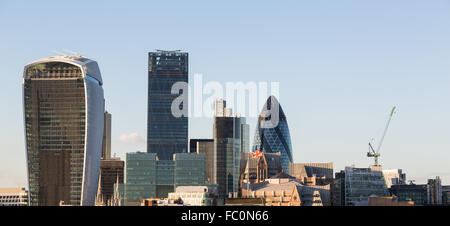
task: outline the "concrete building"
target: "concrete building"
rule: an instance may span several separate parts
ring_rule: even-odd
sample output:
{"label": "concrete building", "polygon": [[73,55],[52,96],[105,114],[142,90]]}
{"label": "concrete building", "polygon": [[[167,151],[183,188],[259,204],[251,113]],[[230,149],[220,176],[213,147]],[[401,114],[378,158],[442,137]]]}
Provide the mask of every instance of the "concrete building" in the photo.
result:
{"label": "concrete building", "polygon": [[23,77],[23,93],[25,137],[29,191],[29,203],[33,206],[57,206],[62,201],[68,205],[75,205],[90,206],[94,205],[98,184],[100,162],[102,151],[102,142],[104,123],[104,98],[102,77],[97,62],[82,56],[68,56],[64,55],[37,60],[25,66]]}
{"label": "concrete building", "polygon": [[265,204],[264,198],[226,198],[224,201],[224,205],[227,206],[264,206]]}
{"label": "concrete building", "polygon": [[436,177],[435,179],[428,179],[428,184],[427,182],[428,188],[428,205],[441,205],[443,204],[442,199],[442,186],[440,177]]}
{"label": "concrete building", "polygon": [[106,111],[104,114],[104,126],[103,131],[102,150],[102,154],[101,158],[104,159],[110,159],[111,157],[111,137],[112,119],[112,115]]}
{"label": "concrete building", "polygon": [[24,189],[26,188],[0,188],[0,206],[27,206],[28,204],[28,192]]}
{"label": "concrete building", "polygon": [[290,163],[289,175],[293,176],[299,180],[307,185],[327,185],[333,183],[333,163],[331,162],[329,163]]}
{"label": "concrete building", "polygon": [[169,193],[168,198],[170,200],[176,200],[181,199],[183,206],[212,206],[216,205],[217,191],[217,186],[178,186],[175,192]]}
{"label": "concrete building", "polygon": [[216,166],[215,167],[214,154],[214,139],[191,139],[190,142],[190,151],[191,153],[204,154],[205,156],[205,160],[206,164],[205,165],[206,181],[212,185],[214,180],[215,182],[215,177],[214,170]]}
{"label": "concrete building", "polygon": [[367,206],[369,203],[369,197],[374,196],[389,196],[389,192],[387,188],[386,183],[384,179],[381,166],[371,166],[368,168],[356,168],[353,166],[345,168],[345,206]]}
{"label": "concrete building", "polygon": [[116,183],[123,184],[124,182],[124,168],[125,162],[117,158],[112,158],[108,159],[102,159],[100,163],[100,182],[101,196],[103,200],[105,205],[110,205],[114,196],[114,186]]}
{"label": "concrete building", "polygon": [[242,195],[243,197],[256,198],[263,198],[264,200],[265,206],[319,206],[330,205],[330,185],[322,186],[306,186],[294,178],[282,172],[275,177],[267,179],[265,182],[252,184],[243,184]]}
{"label": "concrete building", "polygon": [[181,199],[177,199],[159,198],[150,198],[148,199],[143,199],[139,201],[139,206],[183,206],[182,201]]}
{"label": "concrete building", "polygon": [[392,185],[406,184],[406,174],[402,172],[402,169],[387,169],[382,171],[383,173],[383,174],[387,188],[391,188]]}

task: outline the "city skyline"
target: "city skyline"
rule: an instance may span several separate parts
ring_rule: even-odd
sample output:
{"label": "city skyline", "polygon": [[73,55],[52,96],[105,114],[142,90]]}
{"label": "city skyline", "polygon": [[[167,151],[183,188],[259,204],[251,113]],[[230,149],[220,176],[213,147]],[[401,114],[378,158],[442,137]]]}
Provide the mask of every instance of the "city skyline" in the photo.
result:
{"label": "city skyline", "polygon": [[[180,2],[175,8],[174,18],[165,20],[164,11],[172,10],[171,6],[161,3],[153,5],[154,10],[149,13],[150,5],[143,3],[129,5],[114,3],[105,6],[96,2],[82,14],[94,23],[84,29],[92,34],[71,33],[80,20],[74,13],[51,12],[57,15],[37,17],[37,12],[68,8],[80,9],[82,4],[30,3],[23,9],[23,2],[0,1],[0,25],[5,33],[0,39],[0,59],[6,66],[0,68],[7,87],[1,91],[1,105],[9,107],[3,109],[1,122],[0,175],[0,187],[26,186],[26,171],[21,90],[19,86],[24,65],[33,60],[54,55],[53,51],[72,50],[97,60],[104,79],[106,108],[113,116],[112,129],[112,152],[124,159],[126,152],[146,151],[146,115],[147,53],[159,49],[182,49],[190,54],[190,78],[196,73],[202,73],[207,81],[229,82],[246,81],[271,81],[280,82],[281,91],[279,100],[289,121],[293,150],[294,162],[334,162],[336,172],[353,163],[358,167],[367,167],[373,160],[366,157],[367,143],[373,138],[379,140],[389,109],[394,105],[399,107],[383,146],[380,161],[384,168],[401,168],[412,179],[419,183],[440,175],[445,185],[450,182],[449,154],[447,137],[450,133],[449,106],[445,101],[448,95],[450,50],[448,26],[450,3],[442,1],[429,4],[414,1],[382,2],[365,5],[350,0],[323,7],[318,3],[294,3],[290,6],[262,3],[256,6],[249,3],[240,4],[240,8],[224,5],[217,6],[205,4],[199,8]],[[212,138],[212,119],[204,118],[189,119],[189,138]],[[184,39],[171,37],[178,32],[161,25],[155,25],[160,31],[144,29],[147,21],[162,19],[170,25],[179,27]],[[253,138],[257,118],[247,118]],[[307,11],[315,9],[316,14]],[[59,21],[55,17],[66,18]],[[72,36],[64,38],[68,32]]]}

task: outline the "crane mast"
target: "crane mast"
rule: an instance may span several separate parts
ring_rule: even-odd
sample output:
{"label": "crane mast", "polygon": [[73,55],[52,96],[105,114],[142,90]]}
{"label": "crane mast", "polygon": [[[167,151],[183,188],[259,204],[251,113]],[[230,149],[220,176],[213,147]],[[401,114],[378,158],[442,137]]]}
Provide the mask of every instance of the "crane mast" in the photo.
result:
{"label": "crane mast", "polygon": [[375,150],[372,145],[370,141],[369,144],[369,152],[367,153],[367,157],[372,157],[374,158],[375,166],[379,166],[378,158],[380,157],[380,150],[387,132],[392,118],[395,112],[396,108],[395,106],[394,106],[391,111],[386,125],[377,148]]}

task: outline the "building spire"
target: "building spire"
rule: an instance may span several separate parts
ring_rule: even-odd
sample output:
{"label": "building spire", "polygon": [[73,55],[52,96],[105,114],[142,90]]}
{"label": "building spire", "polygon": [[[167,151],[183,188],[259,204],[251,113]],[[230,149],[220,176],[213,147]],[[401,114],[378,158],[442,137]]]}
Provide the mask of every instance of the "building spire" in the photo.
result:
{"label": "building spire", "polygon": [[103,197],[101,190],[101,175],[100,173],[98,183],[98,187],[97,194],[95,202],[95,206],[104,206],[104,202]]}

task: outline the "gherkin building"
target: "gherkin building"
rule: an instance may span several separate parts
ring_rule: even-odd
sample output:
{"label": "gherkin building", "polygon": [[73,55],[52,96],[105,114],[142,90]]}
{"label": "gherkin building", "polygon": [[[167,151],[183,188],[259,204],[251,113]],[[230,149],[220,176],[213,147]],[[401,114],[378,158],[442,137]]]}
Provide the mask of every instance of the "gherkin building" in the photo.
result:
{"label": "gherkin building", "polygon": [[254,142],[252,148],[253,151],[259,150],[265,153],[276,153],[280,152],[281,166],[284,172],[289,173],[289,165],[293,160],[292,148],[290,134],[286,117],[281,106],[278,101],[274,96],[270,96],[267,100],[258,118],[258,121],[255,133]]}

